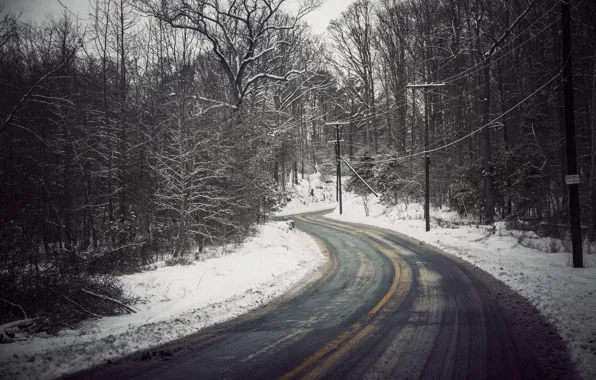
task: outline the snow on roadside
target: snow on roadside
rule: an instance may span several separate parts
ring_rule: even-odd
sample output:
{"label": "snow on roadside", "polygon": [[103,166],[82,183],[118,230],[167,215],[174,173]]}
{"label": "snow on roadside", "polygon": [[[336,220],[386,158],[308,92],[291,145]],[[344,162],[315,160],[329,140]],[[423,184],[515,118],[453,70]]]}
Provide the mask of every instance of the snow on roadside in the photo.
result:
{"label": "snow on roadside", "polygon": [[315,280],[326,260],[315,241],[303,232],[291,230],[286,223],[279,222],[258,226],[258,234],[229,255],[210,259],[187,266],[162,267],[152,271],[123,276],[122,280],[132,293],[142,298],[144,302],[134,306],[140,310],[135,314],[109,317],[87,322],[78,329],[62,331],[58,337],[36,337],[29,341],[0,345],[0,379],[26,378],[45,379],[76,371],[143,349],[162,344],[197,331],[205,327],[234,318],[296,289],[297,285]]}
{"label": "snow on roadside", "polygon": [[[494,276],[531,301],[543,315],[555,325],[569,346],[583,378],[588,379],[596,379],[596,258],[594,254],[587,255],[588,268],[570,268],[570,253],[548,253],[520,245],[518,231],[508,231],[503,223],[497,223],[493,232],[485,226],[455,226],[461,222],[456,213],[446,211],[432,212],[433,215],[452,222],[451,227],[440,227],[432,223],[430,232],[425,232],[422,207],[417,204],[410,204],[407,208],[403,205],[388,207],[378,203],[377,199],[371,197],[368,203],[370,216],[366,217],[362,198],[349,193],[344,196],[343,215],[339,216],[337,210],[325,216],[330,218],[350,222],[368,224],[396,231],[437,247],[447,253],[452,254],[473,264]],[[547,247],[552,243],[545,238],[543,244],[536,243],[539,239],[535,237],[535,246],[540,247]]]}
{"label": "snow on roadside", "polygon": [[319,174],[308,174],[304,179],[300,179],[298,185],[288,185],[287,189],[289,200],[282,210],[275,215],[279,216],[284,216],[293,214],[324,210],[335,207],[335,185],[334,179],[330,177],[323,180]]}

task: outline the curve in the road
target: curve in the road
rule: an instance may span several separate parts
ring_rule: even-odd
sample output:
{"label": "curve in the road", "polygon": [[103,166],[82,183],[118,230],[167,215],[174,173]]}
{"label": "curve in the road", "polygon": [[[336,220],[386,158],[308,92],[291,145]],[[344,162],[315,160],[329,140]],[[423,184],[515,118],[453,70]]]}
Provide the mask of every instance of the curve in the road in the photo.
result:
{"label": "curve in the road", "polygon": [[[333,225],[334,229],[356,236],[374,247],[388,258],[393,266],[394,274],[390,287],[381,300],[366,314],[344,331],[331,342],[316,352],[297,367],[284,375],[281,379],[291,379],[301,375],[311,378],[319,377],[324,374],[348,352],[364,340],[382,321],[385,316],[396,309],[404,294],[408,291],[411,284],[411,270],[404,260],[392,252],[363,235],[352,229],[348,229]],[[297,216],[297,220],[329,228],[330,225]]]}
{"label": "curve in the road", "polygon": [[142,360],[152,356],[137,355],[74,375],[70,378],[124,379],[309,378],[433,379],[570,379],[577,377],[565,346],[553,327],[525,300],[504,285],[480,270],[409,238],[386,230],[328,220],[316,214],[296,217],[296,227],[320,239],[326,246],[335,263],[325,277],[294,298],[271,306],[249,318],[244,317],[207,330],[155,350],[174,353],[165,360]]}

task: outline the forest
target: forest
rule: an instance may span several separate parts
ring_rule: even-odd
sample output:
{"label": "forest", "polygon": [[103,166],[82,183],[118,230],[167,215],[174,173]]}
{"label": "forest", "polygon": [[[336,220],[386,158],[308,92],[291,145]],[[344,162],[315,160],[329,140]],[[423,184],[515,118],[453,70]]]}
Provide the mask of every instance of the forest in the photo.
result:
{"label": "forest", "polygon": [[[331,21],[325,36],[314,34],[304,18],[321,4],[319,0],[90,0],[90,13],[85,23],[67,9],[40,22],[29,21],[17,14],[4,14],[0,20],[0,269],[0,323],[34,314],[45,317],[54,328],[69,326],[89,316],[122,312],[125,296],[112,275],[134,272],[166,255],[180,261],[193,252],[199,256],[207,247],[240,242],[287,201],[286,190],[307,173],[320,172],[335,175],[334,123],[341,123],[341,155],[366,177],[388,204],[424,202],[425,160],[430,160],[430,202],[433,207],[448,207],[483,225],[502,220],[517,226],[568,239],[569,211],[563,94],[563,66],[561,1],[549,0],[356,0],[336,19]],[[596,1],[571,0],[572,55],[576,137],[582,233],[587,242],[596,238]],[[433,87],[412,87],[427,83],[441,84]]]}

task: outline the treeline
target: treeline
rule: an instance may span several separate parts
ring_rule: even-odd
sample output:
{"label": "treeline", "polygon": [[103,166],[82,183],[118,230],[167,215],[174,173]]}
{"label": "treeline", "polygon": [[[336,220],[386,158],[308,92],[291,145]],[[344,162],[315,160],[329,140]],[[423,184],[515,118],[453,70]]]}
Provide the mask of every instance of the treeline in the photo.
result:
{"label": "treeline", "polygon": [[102,294],[121,301],[123,295],[108,274],[131,272],[167,253],[175,258],[202,251],[205,246],[240,242],[255,224],[263,221],[276,207],[281,196],[275,181],[285,182],[288,172],[297,170],[305,121],[302,110],[305,100],[328,85],[322,70],[322,44],[313,37],[301,19],[314,5],[307,1],[287,14],[282,0],[229,2],[205,1],[203,6],[190,6],[184,1],[93,0],[87,23],[83,25],[67,10],[36,25],[7,14],[0,22],[0,273],[0,322],[39,314],[68,325],[82,318],[119,311],[118,302],[108,308],[92,294]]}
{"label": "treeline", "polygon": [[[341,82],[344,96],[340,118],[351,123],[343,128],[347,154],[356,162],[368,156],[365,167],[373,166],[373,179],[388,202],[423,202],[424,182],[425,131],[428,130],[431,205],[446,205],[480,222],[490,223],[497,219],[528,223],[534,228],[552,228],[548,233],[566,234],[568,222],[568,191],[563,179],[566,172],[561,38],[562,18],[560,1],[414,0],[356,0],[329,28],[334,55],[331,63]],[[571,1],[573,77],[574,88],[582,221],[592,242],[596,237],[596,4],[591,1]],[[408,84],[446,84],[440,87],[408,88]]]}
{"label": "treeline", "polygon": [[[561,14],[559,1],[421,0],[357,0],[328,27],[328,42],[312,35],[302,19],[319,1],[253,0],[226,1],[92,0],[89,18],[83,25],[69,10],[36,24],[10,14],[0,19],[0,304],[0,322],[39,315],[70,325],[85,317],[120,312],[117,303],[93,296],[99,294],[123,301],[122,293],[109,274],[135,271],[165,254],[179,258],[208,246],[239,242],[285,200],[285,186],[314,171],[333,172],[334,121],[341,121],[342,155],[358,164],[388,202],[423,202],[425,149],[430,151],[431,204],[447,205],[478,221],[488,223],[500,219],[553,228],[549,233],[563,233],[568,217],[562,87]],[[572,0],[573,56],[582,221],[594,241],[596,217],[596,2]],[[410,89],[407,84],[444,83],[442,87]]]}

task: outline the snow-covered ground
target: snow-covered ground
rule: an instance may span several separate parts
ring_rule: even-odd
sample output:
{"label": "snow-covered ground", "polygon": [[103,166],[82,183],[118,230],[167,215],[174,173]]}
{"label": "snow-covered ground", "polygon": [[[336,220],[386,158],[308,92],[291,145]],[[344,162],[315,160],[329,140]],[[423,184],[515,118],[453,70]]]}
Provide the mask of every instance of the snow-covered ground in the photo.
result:
{"label": "snow-covered ground", "polygon": [[[86,323],[75,331],[64,331],[57,337],[36,337],[29,341],[0,345],[0,378],[50,378],[104,362],[109,359],[161,344],[247,312],[314,279],[325,263],[325,258],[315,242],[305,234],[291,230],[283,222],[260,226],[258,234],[229,255],[215,257],[187,266],[164,267],[158,264],[155,270],[122,277],[131,292],[145,300],[136,306],[140,311],[132,315],[104,318]],[[596,254],[586,255],[587,269],[570,268],[570,253],[559,253],[566,245],[561,241],[539,237],[532,233],[506,230],[504,223],[497,223],[494,229],[483,226],[468,225],[453,212],[433,209],[431,232],[425,232],[422,206],[415,204],[388,207],[378,203],[376,198],[369,197],[369,217],[365,216],[362,198],[344,192],[344,214],[340,217],[336,209],[326,217],[391,229],[432,245],[472,263],[496,277],[530,300],[558,329],[569,345],[583,377],[596,380]],[[291,199],[279,215],[322,210],[335,206],[335,181],[322,181],[318,175],[311,175],[290,188]]]}
{"label": "snow-covered ground", "polygon": [[402,205],[387,207],[379,203],[371,196],[368,203],[369,214],[366,218],[362,198],[348,193],[344,194],[343,215],[339,216],[337,210],[325,216],[334,219],[377,226],[396,231],[437,247],[446,252],[468,261],[491,274],[531,301],[557,328],[570,347],[573,356],[584,379],[596,379],[596,254],[585,254],[587,268],[577,269],[570,267],[570,253],[557,253],[565,244],[554,239],[540,238],[534,233],[506,230],[504,223],[497,223],[494,229],[485,226],[461,225],[463,221],[453,212],[437,210],[432,211],[431,215],[443,222],[444,227],[437,226],[438,221],[431,223],[431,232],[425,232],[422,207],[418,204]]}
{"label": "snow-covered ground", "polygon": [[[377,226],[396,231],[437,247],[443,251],[461,258],[481,268],[506,284],[533,303],[557,328],[569,346],[583,378],[596,380],[596,250],[594,246],[583,249],[592,253],[585,255],[586,268],[578,269],[572,268],[568,242],[556,239],[539,237],[533,232],[508,230],[504,223],[496,223],[494,227],[472,225],[454,212],[446,210],[432,210],[431,232],[425,232],[422,208],[421,204],[399,205],[390,207],[380,204],[375,196],[369,195],[367,205],[370,216],[366,216],[363,198],[354,194],[343,192],[343,215],[339,216],[337,209],[325,216],[334,219]],[[335,179],[321,181],[318,175],[310,175],[288,191],[293,198],[279,215],[284,215],[302,212],[316,211],[335,206]],[[310,193],[310,188],[314,189],[314,198]]]}
{"label": "snow-covered ground", "polygon": [[35,337],[28,341],[0,345],[0,379],[27,378],[44,379],[79,370],[143,349],[158,345],[195,332],[205,327],[228,320],[256,308],[317,278],[327,260],[314,240],[304,233],[290,229],[286,223],[279,222],[260,226],[257,235],[229,254],[184,266],[159,267],[154,270],[125,276],[121,278],[132,294],[142,298],[143,302],[134,306],[139,310],[136,314],[111,317],[86,322],[79,329],[63,331],[56,337]]}
{"label": "snow-covered ground", "polygon": [[331,177],[323,178],[318,174],[309,174],[303,179],[299,180],[299,184],[288,186],[287,190],[289,201],[277,215],[282,216],[300,213],[323,210],[335,207],[335,179]]}

